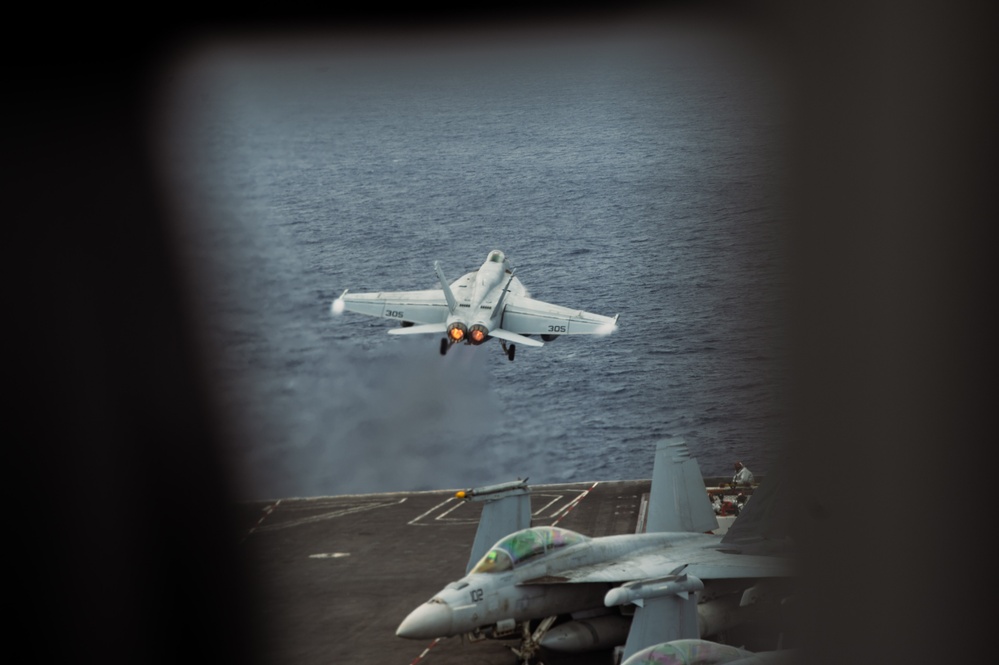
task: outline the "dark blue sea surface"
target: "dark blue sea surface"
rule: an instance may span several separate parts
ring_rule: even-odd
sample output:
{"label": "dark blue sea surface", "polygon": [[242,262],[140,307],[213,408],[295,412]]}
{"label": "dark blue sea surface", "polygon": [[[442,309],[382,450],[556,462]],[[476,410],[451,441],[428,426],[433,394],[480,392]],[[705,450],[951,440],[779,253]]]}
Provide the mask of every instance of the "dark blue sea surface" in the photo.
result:
{"label": "dark blue sea surface", "polygon": [[[554,34],[503,33],[421,42],[315,40],[294,45],[231,43],[192,53],[175,71],[161,103],[164,176],[205,334],[208,371],[230,428],[230,457],[244,497],[257,498],[462,487],[526,477],[534,483],[650,477],[655,440],[683,435],[707,475],[729,473],[736,458],[765,474],[787,425],[784,328],[782,141],[786,117],[779,76],[765,50],[723,31],[610,25]],[[437,336],[388,336],[389,322],[349,313],[333,318],[328,305],[346,287],[355,292],[433,288],[435,259],[451,280],[478,267],[491,249],[503,249],[534,298],[621,318],[611,337],[564,336],[540,349],[521,347],[511,364],[495,342],[439,354]]]}

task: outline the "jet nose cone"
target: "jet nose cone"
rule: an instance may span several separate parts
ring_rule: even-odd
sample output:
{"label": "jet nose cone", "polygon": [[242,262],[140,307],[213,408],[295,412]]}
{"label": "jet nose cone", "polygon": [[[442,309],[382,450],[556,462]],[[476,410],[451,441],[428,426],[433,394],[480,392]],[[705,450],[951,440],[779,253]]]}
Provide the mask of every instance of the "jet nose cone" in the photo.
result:
{"label": "jet nose cone", "polygon": [[431,601],[422,605],[409,614],[399,626],[396,632],[397,636],[410,639],[430,639],[449,636],[451,632],[452,616],[452,609],[442,602]]}

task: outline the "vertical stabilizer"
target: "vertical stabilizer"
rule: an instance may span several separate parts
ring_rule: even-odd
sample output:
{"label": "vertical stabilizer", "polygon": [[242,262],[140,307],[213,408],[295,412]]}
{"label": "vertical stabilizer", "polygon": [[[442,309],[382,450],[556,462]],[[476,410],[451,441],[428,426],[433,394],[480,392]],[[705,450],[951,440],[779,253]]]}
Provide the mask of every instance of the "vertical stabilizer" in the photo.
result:
{"label": "vertical stabilizer", "polygon": [[779,468],[767,474],[721,540],[722,544],[739,547],[744,553],[778,553],[789,547],[789,539],[791,528],[792,509],[798,502],[791,500],[788,484]]}
{"label": "vertical stabilizer", "polygon": [[703,533],[717,529],[718,525],[697,461],[691,456],[683,438],[673,438],[658,442],[656,451],[646,527],[646,532],[696,532]]}
{"label": "vertical stabilizer", "polygon": [[511,270],[502,289],[501,293],[494,307],[494,311],[500,312],[505,304],[506,297],[509,292],[510,285],[514,278],[515,270]]}
{"label": "vertical stabilizer", "polygon": [[531,527],[531,515],[530,492],[526,479],[511,482],[477,488],[457,493],[463,500],[483,502],[482,512],[466,570],[467,574],[498,540],[514,532]]}
{"label": "vertical stabilizer", "polygon": [[439,261],[435,261],[434,266],[435,272],[441,284],[450,313],[454,313],[457,308],[457,301],[441,269]]}

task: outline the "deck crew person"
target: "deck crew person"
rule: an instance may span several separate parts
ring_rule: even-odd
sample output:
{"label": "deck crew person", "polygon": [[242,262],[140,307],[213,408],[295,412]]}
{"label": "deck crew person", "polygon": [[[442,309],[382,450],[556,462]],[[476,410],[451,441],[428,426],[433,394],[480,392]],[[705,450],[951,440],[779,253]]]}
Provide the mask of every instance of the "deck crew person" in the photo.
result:
{"label": "deck crew person", "polygon": [[734,465],[735,472],[732,479],[732,486],[748,486],[752,484],[753,480],[753,473],[738,460]]}

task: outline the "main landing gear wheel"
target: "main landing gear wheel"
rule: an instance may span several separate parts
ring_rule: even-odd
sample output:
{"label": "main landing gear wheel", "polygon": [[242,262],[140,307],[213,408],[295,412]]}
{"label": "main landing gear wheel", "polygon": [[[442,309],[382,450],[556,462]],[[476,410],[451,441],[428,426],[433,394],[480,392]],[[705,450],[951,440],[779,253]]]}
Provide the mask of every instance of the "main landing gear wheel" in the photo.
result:
{"label": "main landing gear wheel", "polygon": [[444,356],[447,352],[449,347],[449,342],[447,338],[442,338],[440,344],[440,355]]}
{"label": "main landing gear wheel", "polygon": [[501,346],[503,351],[511,362],[514,360],[516,349],[516,344],[511,344],[508,348],[505,341],[501,341]]}

